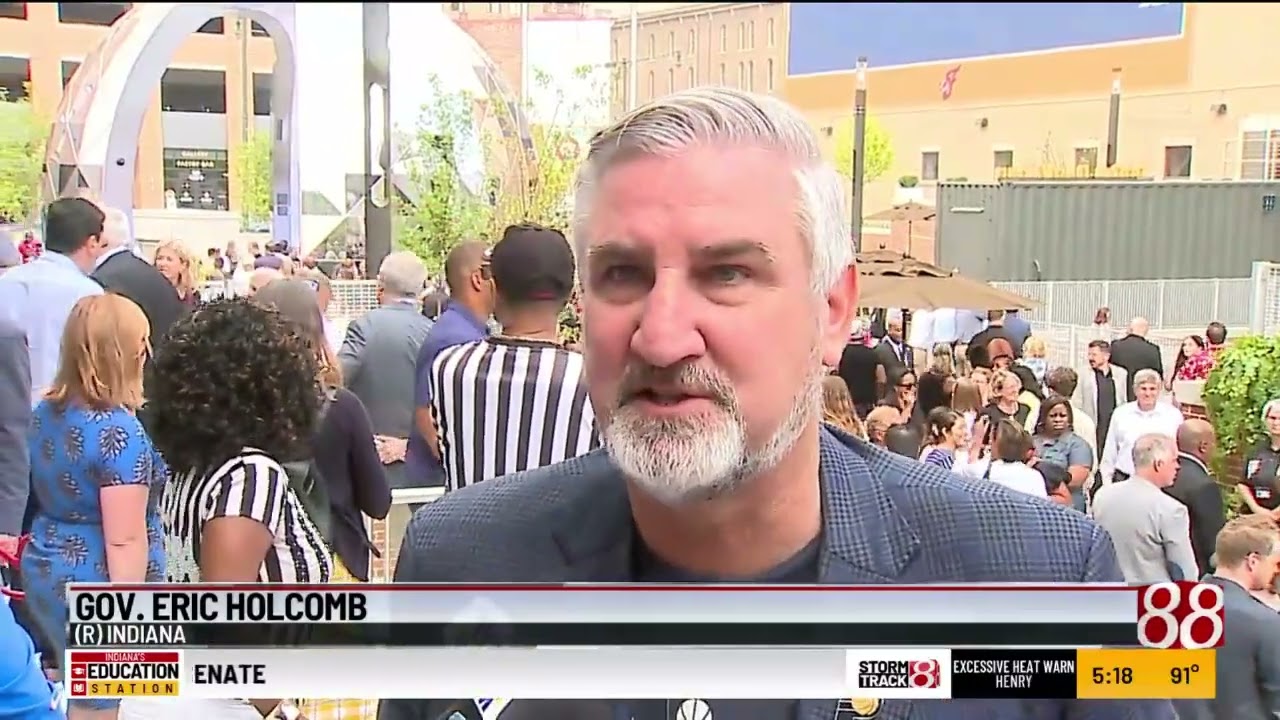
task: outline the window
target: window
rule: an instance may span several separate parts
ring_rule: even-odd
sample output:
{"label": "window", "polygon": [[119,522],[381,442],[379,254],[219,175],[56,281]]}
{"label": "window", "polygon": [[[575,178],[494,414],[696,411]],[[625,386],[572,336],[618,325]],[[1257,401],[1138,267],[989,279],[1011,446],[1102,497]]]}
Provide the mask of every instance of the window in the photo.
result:
{"label": "window", "polygon": [[727,52],[727,26],[722,25],[720,28],[720,39],[719,43],[720,47],[720,52]]}
{"label": "window", "polygon": [[1176,145],[1164,147],[1164,178],[1190,178],[1192,165],[1192,145]]}
{"label": "window", "polygon": [[61,62],[61,71],[63,88],[65,89],[74,75],[75,72],[79,67],[81,63],[77,61],[71,61],[65,60]]}
{"label": "window", "polygon": [[0,3],[0,18],[8,18],[22,20],[27,20],[27,3]]}
{"label": "window", "polygon": [[62,23],[108,26],[113,23],[128,10],[129,3],[108,3],[86,2],[84,3],[58,3],[58,20]]}
{"label": "window", "polygon": [[224,71],[170,68],[165,71],[161,81],[161,100],[162,110],[168,112],[226,113],[226,84]]}
{"label": "window", "polygon": [[766,62],[767,76],[766,80],[767,84],[767,90],[772,93],[775,89],[774,63],[773,59],[768,59]]}
{"label": "window", "polygon": [[1280,180],[1280,128],[1263,127],[1256,130],[1247,130],[1242,133],[1241,148],[1240,180]]}
{"label": "window", "polygon": [[265,27],[264,27],[256,21],[251,21],[251,35],[255,37],[268,37],[269,35]]}
{"label": "window", "polygon": [[740,22],[738,26],[738,49],[741,50],[745,49],[746,37],[746,22]]}
{"label": "window", "polygon": [[488,12],[492,14],[501,14],[503,11],[503,3],[488,3]]}
{"label": "window", "polygon": [[754,21],[749,21],[746,40],[748,49],[754,49],[755,45],[755,28]]}
{"label": "window", "polygon": [[676,52],[675,36],[675,32],[668,32],[668,53],[672,55]]}
{"label": "window", "polygon": [[647,59],[653,60],[656,56],[656,40],[655,35],[651,33],[648,37],[648,52]]}
{"label": "window", "polygon": [[921,154],[921,180],[928,181],[936,181],[939,176],[939,151],[923,151]]}
{"label": "window", "polygon": [[7,57],[0,57],[0,101],[8,101],[13,102],[27,98],[26,89],[31,82],[30,63],[27,58]]}
{"label": "window", "polygon": [[1005,150],[995,150],[993,153],[993,158],[994,174],[996,178],[1001,178],[1006,177],[1013,166],[1014,158],[1014,154],[1013,150],[1003,149]]}
{"label": "window", "polygon": [[690,30],[688,34],[687,49],[691,55],[696,52],[697,38],[696,30]]}
{"label": "window", "polygon": [[754,92],[754,81],[755,77],[754,68],[754,61],[748,61],[747,78],[747,84],[746,89]]}
{"label": "window", "polygon": [[652,99],[655,95],[655,77],[653,71],[649,71],[647,77],[647,83],[648,97]]}
{"label": "window", "polygon": [[767,46],[771,48],[776,46],[775,28],[774,19],[769,19],[766,24],[767,42]]}
{"label": "window", "polygon": [[211,34],[224,34],[224,19],[221,17],[215,17],[203,24],[197,31],[198,33]]}
{"label": "window", "polygon": [[667,74],[667,92],[670,93],[675,91],[675,82],[674,69],[668,69]]}
{"label": "window", "polygon": [[612,50],[612,58],[616,60],[620,57],[619,48],[619,43],[617,39],[613,39],[611,44]]}
{"label": "window", "polygon": [[727,84],[726,63],[720,63],[719,68],[718,81],[721,86]]}
{"label": "window", "polygon": [[1098,146],[1081,147],[1075,147],[1074,162],[1077,176],[1095,177],[1096,175],[1098,160]]}
{"label": "window", "polygon": [[462,3],[449,3],[449,10],[452,12],[458,12],[462,11]]}
{"label": "window", "polygon": [[741,88],[745,88],[746,84],[746,67],[745,62],[740,61],[738,64],[738,74],[737,87]]}
{"label": "window", "polygon": [[689,67],[687,72],[688,80],[688,87],[691,88],[695,87],[697,85],[695,69],[693,67]]}
{"label": "window", "polygon": [[252,73],[253,90],[252,97],[253,104],[252,111],[255,116],[267,116],[271,114],[273,75],[269,73]]}

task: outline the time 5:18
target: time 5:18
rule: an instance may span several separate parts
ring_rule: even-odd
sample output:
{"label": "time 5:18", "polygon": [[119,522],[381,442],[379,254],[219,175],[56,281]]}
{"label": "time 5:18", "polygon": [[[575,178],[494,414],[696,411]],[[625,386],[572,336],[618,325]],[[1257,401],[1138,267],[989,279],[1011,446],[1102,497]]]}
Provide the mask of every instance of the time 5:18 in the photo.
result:
{"label": "time 5:18", "polygon": [[1092,679],[1095,684],[1111,684],[1128,685],[1133,683],[1133,669],[1128,667],[1104,668],[1094,667],[1092,670]]}

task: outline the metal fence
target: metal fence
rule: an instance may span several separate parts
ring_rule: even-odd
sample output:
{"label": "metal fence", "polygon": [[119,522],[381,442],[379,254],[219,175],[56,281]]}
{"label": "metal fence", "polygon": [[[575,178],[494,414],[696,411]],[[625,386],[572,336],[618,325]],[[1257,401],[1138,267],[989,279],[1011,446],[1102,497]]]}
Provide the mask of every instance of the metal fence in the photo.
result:
{"label": "metal fence", "polygon": [[[1110,341],[1122,337],[1125,333],[1124,328],[1106,327],[1102,328],[1092,325],[1064,324],[1035,321],[1032,326],[1033,334],[1043,339],[1046,343],[1048,354],[1046,358],[1050,367],[1071,367],[1082,373],[1087,367],[1087,349],[1090,342],[1099,339]],[[1203,336],[1205,325],[1177,328],[1152,329],[1146,338],[1160,348],[1166,373],[1172,370],[1183,339],[1192,334]],[[1228,338],[1236,337],[1251,330],[1248,326],[1228,326]]]}
{"label": "metal fence", "polygon": [[1251,317],[1250,329],[1256,334],[1273,335],[1280,331],[1280,263],[1266,262],[1255,262],[1251,278],[1252,288],[1252,295],[1250,303]]}
{"label": "metal fence", "polygon": [[1091,326],[1098,308],[1108,307],[1115,322],[1127,322],[1132,317],[1146,317],[1153,329],[1174,329],[1197,328],[1200,333],[1208,323],[1215,320],[1229,326],[1250,327],[1255,283],[1255,278],[1199,279],[1114,281],[1058,281],[1040,282],[1018,281],[992,282],[993,285],[1042,302],[1040,309],[1022,314],[1027,320],[1040,324]]}

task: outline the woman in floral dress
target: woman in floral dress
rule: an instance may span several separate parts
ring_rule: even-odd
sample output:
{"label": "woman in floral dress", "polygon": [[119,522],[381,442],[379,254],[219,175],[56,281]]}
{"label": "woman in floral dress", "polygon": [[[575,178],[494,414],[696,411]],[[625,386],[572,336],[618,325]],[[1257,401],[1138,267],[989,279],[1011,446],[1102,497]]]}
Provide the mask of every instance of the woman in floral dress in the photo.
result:
{"label": "woman in floral dress", "polygon": [[[166,475],[164,465],[135,414],[142,401],[142,368],[149,351],[149,325],[139,306],[121,295],[107,294],[83,298],[73,307],[62,339],[60,366],[49,391],[34,410],[29,440],[32,486],[39,508],[32,529],[33,538],[21,558],[28,608],[59,656],[65,647],[68,612],[65,595],[67,583],[105,582],[122,583],[159,582],[164,580],[163,530],[157,506]],[[73,720],[108,720],[117,716],[119,700],[72,700],[68,716]]]}

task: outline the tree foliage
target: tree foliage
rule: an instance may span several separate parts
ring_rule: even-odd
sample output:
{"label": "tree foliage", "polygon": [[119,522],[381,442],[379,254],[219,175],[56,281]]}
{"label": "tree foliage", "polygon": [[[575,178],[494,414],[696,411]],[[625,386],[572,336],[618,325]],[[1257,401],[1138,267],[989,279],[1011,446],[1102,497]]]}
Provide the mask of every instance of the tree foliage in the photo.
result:
{"label": "tree foliage", "polygon": [[[595,107],[586,100],[572,98],[545,73],[534,71],[532,92],[539,94],[551,111],[530,128],[532,149],[523,148],[518,137],[499,129],[514,126],[514,118],[495,116],[506,106],[502,102],[444,91],[437,77],[431,77],[433,102],[422,107],[416,126],[410,130],[395,128],[397,143],[408,177],[407,200],[399,204],[394,237],[398,247],[415,252],[432,268],[440,268],[448,251],[464,240],[493,238],[504,225],[530,221],[567,231],[570,217],[572,186],[585,133],[579,124]],[[485,187],[477,194],[460,181],[459,153],[479,142],[484,159]],[[607,87],[595,92],[576,93],[605,103]],[[576,80],[588,79],[589,69],[578,69]]]}
{"label": "tree foliage", "polygon": [[[890,137],[875,117],[868,117],[866,121],[865,146],[864,182],[870,183],[882,176],[893,165],[894,155]],[[833,129],[834,163],[839,173],[851,180],[852,174],[854,147],[854,125],[852,117],[836,124]]]}
{"label": "tree foliage", "polygon": [[[1267,402],[1280,396],[1280,337],[1250,335],[1239,338],[1220,351],[1203,389],[1206,408],[1215,428],[1220,456],[1215,462],[1220,480],[1227,480],[1225,458],[1245,453],[1264,438],[1266,433],[1260,412]],[[1230,478],[1233,485],[1242,478]]]}
{"label": "tree foliage", "polygon": [[0,87],[0,222],[21,223],[34,217],[40,200],[40,186],[49,127],[38,115],[27,100],[8,102],[5,91]]}
{"label": "tree foliage", "polygon": [[233,167],[234,178],[238,188],[236,195],[242,221],[242,226],[246,228],[269,221],[272,213],[272,145],[270,134],[256,131],[251,133],[246,142],[241,145]]}

